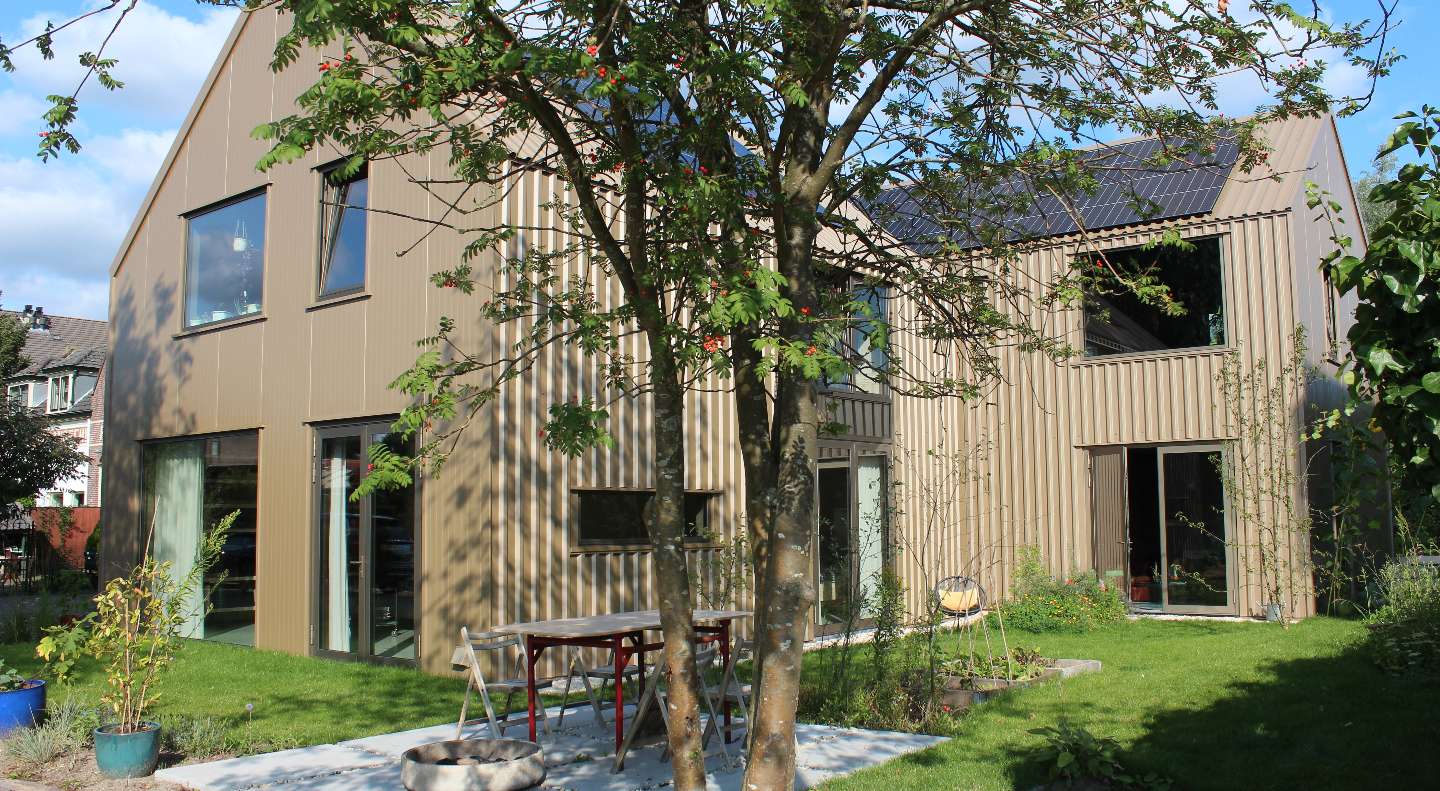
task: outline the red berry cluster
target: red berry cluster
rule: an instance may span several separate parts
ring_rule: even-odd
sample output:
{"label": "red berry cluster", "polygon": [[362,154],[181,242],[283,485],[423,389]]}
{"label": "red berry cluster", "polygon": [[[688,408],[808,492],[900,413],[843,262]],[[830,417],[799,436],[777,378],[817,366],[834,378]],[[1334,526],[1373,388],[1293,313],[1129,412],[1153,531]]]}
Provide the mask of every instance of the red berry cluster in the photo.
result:
{"label": "red berry cluster", "polygon": [[714,353],[724,346],[724,336],[715,335],[713,336],[706,336],[703,340],[702,346],[707,353]]}

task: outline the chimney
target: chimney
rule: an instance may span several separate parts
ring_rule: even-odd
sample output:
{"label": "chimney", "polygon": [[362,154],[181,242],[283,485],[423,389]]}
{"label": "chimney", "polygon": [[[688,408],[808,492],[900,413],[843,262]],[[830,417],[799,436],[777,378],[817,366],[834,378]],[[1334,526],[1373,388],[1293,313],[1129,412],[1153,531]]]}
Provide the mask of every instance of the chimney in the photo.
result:
{"label": "chimney", "polygon": [[22,320],[29,330],[34,331],[45,331],[49,329],[49,317],[44,315],[43,311],[43,307],[26,305]]}

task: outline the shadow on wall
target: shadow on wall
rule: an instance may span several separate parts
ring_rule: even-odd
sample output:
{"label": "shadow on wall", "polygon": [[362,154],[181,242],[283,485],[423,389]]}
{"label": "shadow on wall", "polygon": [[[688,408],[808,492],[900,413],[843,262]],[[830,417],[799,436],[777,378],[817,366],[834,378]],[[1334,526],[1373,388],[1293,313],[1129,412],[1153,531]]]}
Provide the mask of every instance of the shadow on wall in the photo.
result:
{"label": "shadow on wall", "polygon": [[175,285],[154,284],[147,300],[136,294],[135,285],[127,285],[119,295],[112,297],[110,320],[110,349],[106,394],[106,440],[103,452],[105,520],[108,528],[101,533],[100,583],[127,570],[138,560],[146,538],[142,523],[141,463],[140,440],[159,434],[177,436],[194,431],[195,415],[178,404],[171,413],[160,414],[189,379],[192,359],[185,343],[174,341],[179,294]]}
{"label": "shadow on wall", "polygon": [[[1174,781],[1176,789],[1283,789],[1306,788],[1349,789],[1433,787],[1440,774],[1440,722],[1434,715],[1440,708],[1440,685],[1381,673],[1361,646],[1351,644],[1336,654],[1262,663],[1249,678],[1233,681],[1221,697],[1201,707],[1167,709],[1143,723],[1144,735],[1117,755],[1122,764],[1133,771],[1157,773]],[[1033,751],[1017,752],[1010,772],[1016,787],[1032,787],[1046,777],[1047,757]],[[1277,630],[1274,639],[1283,641],[1289,636]],[[1177,683],[1176,696],[1188,694]],[[1086,724],[1081,713],[1073,721]],[[1091,732],[1105,737],[1098,726]]]}

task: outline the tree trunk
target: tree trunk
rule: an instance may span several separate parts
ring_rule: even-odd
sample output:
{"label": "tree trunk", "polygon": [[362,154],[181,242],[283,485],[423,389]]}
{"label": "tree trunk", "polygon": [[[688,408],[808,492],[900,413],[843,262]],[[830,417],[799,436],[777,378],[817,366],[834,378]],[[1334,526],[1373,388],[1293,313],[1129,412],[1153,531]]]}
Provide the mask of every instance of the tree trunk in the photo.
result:
{"label": "tree trunk", "polygon": [[695,636],[692,593],[684,547],[685,519],[685,471],[684,394],[674,359],[664,336],[652,331],[650,341],[653,405],[655,494],[649,522],[664,644],[662,662],[669,679],[667,687],[668,741],[672,756],[675,788],[680,791],[702,791],[706,787],[705,764],[701,740],[701,686],[695,659]]}
{"label": "tree trunk", "polygon": [[763,632],[756,637],[764,656],[759,678],[753,740],[744,787],[766,789],[792,789],[795,775],[794,734],[807,615],[814,600],[811,547],[814,519],[814,465],[817,442],[816,399],[813,383],[795,374],[781,373],[776,436],[779,448],[775,501],[771,510],[774,535],[770,547],[761,617]]}

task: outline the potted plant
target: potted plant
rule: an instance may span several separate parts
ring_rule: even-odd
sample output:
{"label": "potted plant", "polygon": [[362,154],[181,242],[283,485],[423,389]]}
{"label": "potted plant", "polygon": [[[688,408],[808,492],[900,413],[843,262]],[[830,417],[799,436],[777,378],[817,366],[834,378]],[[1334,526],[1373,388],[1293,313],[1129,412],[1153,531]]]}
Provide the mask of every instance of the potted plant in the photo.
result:
{"label": "potted plant", "polygon": [[164,671],[173,663],[189,625],[204,617],[207,607],[203,593],[204,573],[219,560],[227,531],[238,516],[237,510],[224,518],[202,537],[193,567],[178,580],[172,572],[172,561],[157,561],[147,550],[144,558],[128,575],[111,580],[95,598],[96,610],[69,627],[51,627],[36,650],[45,660],[60,664],[62,672],[73,663],[76,647],[104,662],[109,691],[101,697],[114,714],[116,720],[94,730],[96,763],[102,774],[114,778],[144,777],[153,773],[158,762],[161,726],[145,717],[158,696],[156,685]]}
{"label": "potted plant", "polygon": [[46,706],[46,685],[42,679],[29,679],[8,666],[4,661],[0,659],[0,737],[17,728],[31,726],[38,724],[40,713]]}

